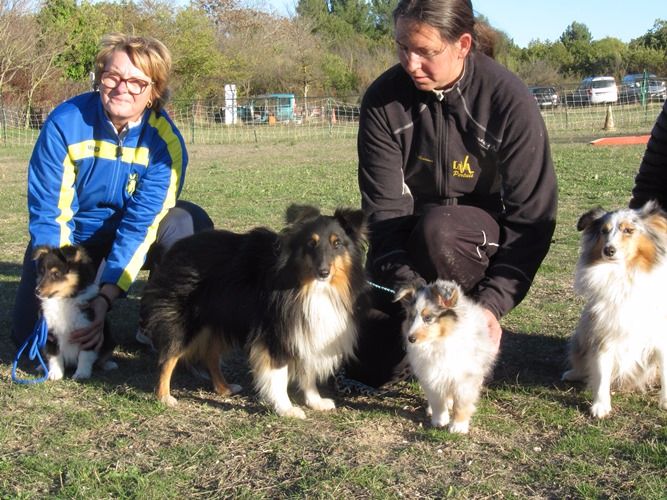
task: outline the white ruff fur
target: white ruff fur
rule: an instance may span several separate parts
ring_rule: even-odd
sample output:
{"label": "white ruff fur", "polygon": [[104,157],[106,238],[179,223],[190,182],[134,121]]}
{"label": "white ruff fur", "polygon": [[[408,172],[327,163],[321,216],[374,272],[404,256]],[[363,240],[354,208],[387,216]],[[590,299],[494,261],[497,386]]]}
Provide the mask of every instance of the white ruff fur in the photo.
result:
{"label": "white ruff fur", "polygon": [[[451,433],[468,433],[470,417],[475,410],[475,405],[479,397],[485,377],[492,371],[496,355],[496,348],[489,334],[487,322],[482,308],[460,293],[458,302],[453,309],[457,315],[453,328],[444,336],[433,337],[413,343],[406,341],[407,356],[413,371],[425,393],[429,404],[427,413],[431,415],[432,425],[439,427],[447,425]],[[412,333],[427,327],[420,314],[415,314],[414,319],[405,333],[406,337]],[[428,304],[428,298],[418,291],[415,305],[416,311],[420,311]],[[450,422],[449,410],[453,410],[454,419]]]}
{"label": "white ruff fur", "polygon": [[591,413],[598,418],[606,417],[611,411],[610,386],[615,385],[643,389],[650,384],[659,370],[662,381],[660,406],[667,410],[667,336],[664,331],[667,320],[667,310],[664,304],[664,285],[667,281],[667,266],[663,260],[649,272],[628,268],[622,255],[615,260],[605,260],[586,265],[582,256],[578,263],[575,278],[575,291],[586,299],[586,304],[571,341],[571,355],[572,369],[562,375],[565,380],[586,379],[594,397]]}
{"label": "white ruff fur", "polygon": [[305,419],[305,413],[298,407],[292,405],[287,392],[289,380],[295,380],[304,394],[306,406],[313,409],[323,411],[335,409],[335,401],[320,396],[317,383],[332,375],[344,359],[353,355],[356,338],[356,327],[351,315],[351,305],[346,303],[335,288],[326,281],[314,281],[300,297],[301,305],[300,318],[294,318],[292,331],[289,333],[291,346],[294,356],[286,367],[264,370],[260,373],[256,373],[256,384],[260,393],[274,408],[279,415]]}
{"label": "white ruff fur", "polygon": [[315,281],[302,296],[302,315],[303,321],[295,321],[293,330],[290,335],[292,348],[296,354],[290,376],[313,378],[317,380],[323,380],[332,375],[344,359],[352,355],[355,346],[356,336],[356,327],[351,315],[351,305],[345,303],[337,290],[324,281]]}
{"label": "white ruff fur", "polygon": [[80,344],[70,342],[70,335],[73,331],[90,325],[91,321],[87,319],[86,315],[82,309],[98,292],[98,285],[92,284],[75,297],[69,298],[41,298],[41,308],[50,332],[57,338],[58,346],[58,354],[49,358],[49,380],[57,380],[63,378],[65,367],[77,367],[73,378],[78,379],[90,378],[92,367],[98,356],[95,351],[81,351]]}

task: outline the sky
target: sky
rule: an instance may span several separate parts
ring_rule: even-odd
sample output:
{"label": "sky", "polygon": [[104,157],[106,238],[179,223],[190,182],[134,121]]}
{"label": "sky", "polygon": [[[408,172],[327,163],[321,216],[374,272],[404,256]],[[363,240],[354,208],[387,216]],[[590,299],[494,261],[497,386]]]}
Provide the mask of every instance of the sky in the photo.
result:
{"label": "sky", "polygon": [[570,24],[575,21],[586,25],[595,41],[608,37],[615,37],[626,43],[644,34],[653,27],[656,19],[667,19],[667,2],[663,0],[552,0],[473,0],[473,7],[477,14],[485,15],[492,26],[505,32],[519,47],[526,47],[530,41],[538,39],[542,41],[556,41]]}
{"label": "sky", "polygon": [[[667,19],[667,0],[517,0],[473,0],[473,10],[489,19],[492,26],[503,31],[520,47],[526,47],[531,40],[556,41],[570,24],[575,21],[586,25],[595,41],[610,36],[615,37],[626,43],[644,34],[652,28],[656,19]],[[294,13],[297,0],[265,0],[277,14],[288,16]]]}

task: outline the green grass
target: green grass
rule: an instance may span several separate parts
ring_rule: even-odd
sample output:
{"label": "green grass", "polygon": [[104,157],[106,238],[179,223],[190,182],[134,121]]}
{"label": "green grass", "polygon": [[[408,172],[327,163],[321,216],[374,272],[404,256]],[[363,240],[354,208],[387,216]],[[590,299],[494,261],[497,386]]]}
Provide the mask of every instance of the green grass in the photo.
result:
{"label": "green grass", "polygon": [[[306,422],[278,418],[257,401],[245,372],[237,374],[246,389],[235,398],[222,398],[181,369],[172,380],[179,406],[171,410],[157,403],[152,394],[157,373],[156,357],[133,342],[143,275],[127,299],[112,311],[113,330],[121,345],[117,355],[120,371],[98,374],[86,384],[70,380],[24,387],[10,383],[10,364],[14,351],[8,340],[9,320],[27,236],[25,177],[29,148],[0,148],[1,213],[0,307],[8,313],[0,316],[0,498],[155,498],[224,497],[247,498],[487,498],[666,498],[667,430],[665,412],[657,409],[657,393],[613,395],[613,417],[599,423],[588,416],[590,392],[558,382],[565,362],[565,342],[576,323],[582,305],[571,289],[578,248],[577,218],[596,204],[609,208],[626,205],[643,149],[638,146],[603,148],[581,144],[556,142],[552,146],[560,190],[558,221],[552,247],[525,301],[502,321],[505,330],[501,355],[493,380],[485,391],[468,437],[455,436],[428,426],[422,394],[415,382],[402,383],[380,396],[337,396],[338,410],[328,415],[308,411]],[[247,146],[193,146],[184,197],[206,206],[218,226],[242,232],[258,224],[280,229],[285,207],[291,202],[317,204],[327,212],[340,205],[359,206],[354,139],[301,142],[290,140]]]}

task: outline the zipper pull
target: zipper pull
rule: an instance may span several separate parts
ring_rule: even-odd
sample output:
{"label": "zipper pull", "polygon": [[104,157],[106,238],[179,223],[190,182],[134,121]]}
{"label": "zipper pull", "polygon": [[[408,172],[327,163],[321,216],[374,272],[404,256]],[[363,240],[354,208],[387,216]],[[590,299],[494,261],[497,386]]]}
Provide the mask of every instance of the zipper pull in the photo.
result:
{"label": "zipper pull", "polygon": [[116,158],[118,158],[122,157],[123,151],[123,150],[122,146],[118,145],[116,148]]}

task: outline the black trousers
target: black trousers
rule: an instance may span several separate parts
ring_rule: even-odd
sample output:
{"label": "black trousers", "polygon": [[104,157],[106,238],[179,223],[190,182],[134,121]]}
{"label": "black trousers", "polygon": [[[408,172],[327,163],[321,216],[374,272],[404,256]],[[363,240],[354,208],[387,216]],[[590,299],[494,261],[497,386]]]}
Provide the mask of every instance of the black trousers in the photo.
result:
{"label": "black trousers", "polygon": [[[204,209],[194,203],[178,199],[176,206],[169,211],[159,225],[156,240],[149,250],[143,269],[153,269],[159,262],[164,252],[176,241],[181,238],[200,231],[213,228],[213,223]],[[21,277],[15,300],[13,312],[13,321],[10,336],[16,346],[20,347],[32,332],[38,316],[39,304],[34,292],[36,285],[36,268],[32,257],[33,251],[32,246],[29,242],[24,255]],[[110,251],[112,242],[107,245],[83,245],[97,268]]]}
{"label": "black trousers", "polygon": [[[498,249],[500,229],[495,219],[481,208],[459,205],[446,206],[435,206],[427,210],[420,216],[414,216],[414,224],[405,245],[413,268],[429,283],[439,278],[457,281],[466,293],[471,292],[484,277],[490,261]],[[402,307],[393,301],[393,295],[389,292],[371,287],[365,314],[361,326],[356,359],[346,366],[346,376],[374,387],[379,387],[393,376],[395,366],[405,357],[404,342],[401,329],[404,318]]]}

